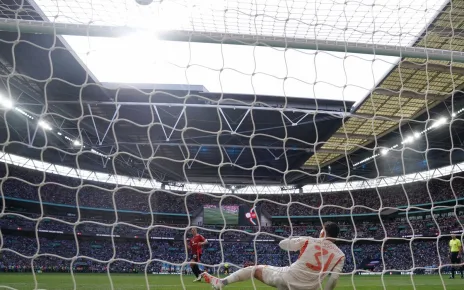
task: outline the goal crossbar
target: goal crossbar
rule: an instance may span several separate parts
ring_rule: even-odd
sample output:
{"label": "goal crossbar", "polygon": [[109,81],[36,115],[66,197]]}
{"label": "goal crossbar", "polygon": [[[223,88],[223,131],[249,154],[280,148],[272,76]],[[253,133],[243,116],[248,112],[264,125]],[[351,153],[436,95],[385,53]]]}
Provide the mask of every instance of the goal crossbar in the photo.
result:
{"label": "goal crossbar", "polygon": [[[167,41],[190,42],[218,44],[243,45],[265,46],[270,47],[339,52],[354,53],[399,57],[418,58],[443,61],[464,62],[464,52],[420,47],[411,47],[373,44],[338,41],[331,41],[312,39],[279,37],[259,35],[235,34],[212,32],[205,32],[178,30],[169,30],[167,31],[157,31],[156,35],[158,39]],[[114,26],[62,23],[29,20],[9,19],[5,18],[0,20],[0,31],[40,34],[66,35],[100,37],[120,37],[142,32],[142,29],[125,26]]]}

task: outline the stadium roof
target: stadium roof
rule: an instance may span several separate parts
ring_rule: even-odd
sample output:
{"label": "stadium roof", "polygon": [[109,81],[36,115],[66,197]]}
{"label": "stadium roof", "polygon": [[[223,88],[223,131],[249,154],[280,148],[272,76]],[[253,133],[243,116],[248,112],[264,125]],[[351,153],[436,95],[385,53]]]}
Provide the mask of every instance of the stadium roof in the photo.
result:
{"label": "stadium roof", "polygon": [[[396,134],[408,135],[418,128],[404,129],[404,124],[409,120],[413,127],[426,127],[432,125],[424,123],[431,118],[441,119],[449,106],[458,109],[460,94],[449,100],[454,84],[462,84],[462,65],[453,63],[453,82],[448,71],[450,67],[448,63],[428,61],[426,66],[418,60],[406,59],[388,75],[374,92],[351,114],[347,114],[354,101],[344,101],[243,94],[221,94],[207,91],[203,86],[136,84],[117,89],[118,84],[98,83],[78,58],[71,53],[67,43],[51,35],[21,34],[19,43],[15,42],[19,34],[0,32],[0,57],[0,73],[7,76],[5,89],[9,89],[17,108],[6,113],[0,138],[6,144],[5,151],[31,158],[90,170],[137,177],[153,178],[163,182],[198,182],[236,184],[304,184],[329,181],[336,175],[340,178],[353,177],[352,165],[379,152],[372,149],[372,141],[376,140],[379,146],[402,141]],[[448,143],[436,145],[444,150],[457,149],[456,137],[463,137],[459,122],[455,121],[447,134],[430,131],[421,145],[433,145],[433,139]],[[441,21],[436,20],[426,37],[420,37],[417,46],[427,40],[427,46],[450,40],[446,28],[437,28]],[[358,178],[380,175],[399,175],[375,163],[366,163],[370,168],[369,172],[356,172]],[[41,16],[30,9],[19,16],[25,19],[41,20]],[[5,17],[17,17],[9,11],[15,9],[13,0],[1,14]],[[462,7],[455,4],[452,13],[461,20]],[[457,25],[452,39],[459,45],[460,33]],[[345,156],[346,151],[351,162],[333,162]],[[306,160],[309,169],[306,173],[298,170]],[[406,161],[402,150],[395,160]],[[446,8],[437,18],[443,20],[447,12]],[[407,172],[423,170],[419,167],[410,167]],[[443,160],[443,156],[429,156],[429,161],[435,158]],[[420,156],[424,160],[424,148],[420,148]],[[321,166],[322,174],[312,170]],[[285,170],[296,170],[284,176]],[[440,40],[433,34],[442,34]],[[111,64],[117,68],[119,62]]]}
{"label": "stadium roof", "polygon": [[[294,0],[287,6],[278,0],[244,0],[239,1],[201,0],[154,1],[149,5],[137,5],[134,0],[73,0],[61,1],[35,0],[34,9],[41,11],[44,16],[52,22],[100,25],[117,25],[143,28],[153,32],[140,33],[123,37],[112,37],[62,36],[65,41],[99,82],[142,83],[203,84],[209,91],[240,94],[251,94],[298,97],[310,97],[354,101],[362,101],[373,87],[378,84],[397,62],[399,58],[368,54],[361,55],[322,51],[289,49],[251,45],[234,45],[187,42],[159,41],[155,36],[159,30],[173,29],[187,31],[215,33],[232,33],[280,37],[343,41],[410,46],[444,5],[445,0],[382,0],[370,1]],[[118,63],[116,67],[111,64]]]}
{"label": "stadium roof", "polygon": [[[316,136],[321,140],[328,138],[341,123],[339,115],[352,106],[353,102],[286,98],[287,108],[282,111],[283,99],[269,96],[235,95],[210,93],[202,86],[138,84],[121,89],[115,84],[96,84],[91,78],[87,79],[86,71],[58,39],[54,50],[42,49],[53,45],[55,38],[51,35],[22,34],[20,43],[0,42],[1,70],[2,75],[11,75],[13,62],[16,73],[7,80],[16,109],[6,112],[0,138],[6,144],[5,151],[23,156],[72,167],[129,176],[151,178],[165,182],[188,181],[220,183],[220,177],[227,183],[282,183],[282,171],[300,167],[306,158],[312,153]],[[18,37],[15,33],[1,32],[0,39],[13,40]],[[315,116],[308,111],[317,109],[319,114]],[[282,138],[291,137],[284,145]],[[250,105],[253,101],[254,106],[252,111]],[[221,163],[228,164],[219,168]],[[321,133],[315,134],[317,128]],[[251,179],[252,171],[255,180]]]}
{"label": "stadium roof", "polygon": [[[464,83],[464,64],[451,62],[406,58],[401,61],[381,82],[361,104],[355,108],[355,114],[361,116],[348,119],[337,131],[337,135],[330,138],[322,147],[326,149],[346,150],[346,154],[326,153],[319,153],[311,156],[305,164],[306,168],[317,168],[326,166],[366,146],[372,142],[371,135],[378,139],[394,130],[397,130],[406,123],[415,119],[425,112],[452,96],[459,93]],[[461,27],[464,23],[464,1],[453,1],[453,5],[448,5],[436,18],[419,39],[414,46],[462,51],[464,43],[461,33]],[[365,139],[352,137],[355,132],[357,137],[364,135]],[[380,152],[374,152],[370,155],[380,154]],[[366,117],[364,116],[375,116],[379,118]],[[341,139],[339,135],[347,135]]]}
{"label": "stadium roof", "polygon": [[[10,129],[9,136],[3,131],[3,140],[8,140],[7,151],[54,163],[93,170],[142,177],[152,177],[160,181],[219,182],[221,177],[225,183],[250,183],[253,174],[255,183],[282,183],[282,171],[300,167],[306,158],[313,153],[317,136],[321,140],[328,138],[343,120],[335,115],[343,114],[346,102],[287,98],[287,108],[281,112],[282,103],[271,96],[259,96],[241,95],[237,103],[238,96],[197,91],[201,86],[191,86],[187,97],[183,86],[153,86],[137,85],[138,89],[101,89],[92,85],[82,90],[64,83],[52,81],[47,86],[47,103],[52,113],[40,118],[50,129],[42,125],[35,134],[35,122],[41,113],[37,110],[31,115],[35,120],[30,120],[15,112],[9,112],[6,119]],[[34,112],[35,104],[23,95],[17,105],[28,112]],[[42,57],[35,57],[29,49],[28,54],[38,62],[29,59],[27,64],[43,68]],[[318,115],[304,113],[308,110],[315,111],[317,105]],[[60,58],[53,58],[54,62],[65,64]],[[66,68],[77,65],[67,61]],[[255,101],[253,108],[247,104]],[[74,100],[80,94],[82,100]],[[33,69],[29,73],[39,73]],[[290,138],[284,143],[284,137]]]}

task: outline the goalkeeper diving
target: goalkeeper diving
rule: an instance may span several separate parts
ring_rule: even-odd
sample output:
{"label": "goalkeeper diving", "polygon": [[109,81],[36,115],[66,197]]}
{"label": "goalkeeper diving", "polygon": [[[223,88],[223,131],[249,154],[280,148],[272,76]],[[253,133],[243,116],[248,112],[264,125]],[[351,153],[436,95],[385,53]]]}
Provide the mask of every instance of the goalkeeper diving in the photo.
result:
{"label": "goalkeeper diving", "polygon": [[222,289],[230,284],[247,280],[253,277],[267,285],[282,290],[315,290],[320,288],[325,277],[329,274],[331,275],[325,285],[325,290],[334,290],[345,262],[345,254],[333,243],[339,233],[339,229],[338,225],[332,222],[325,222],[318,238],[307,237],[289,238],[281,241],[279,245],[283,250],[290,251],[300,251],[298,259],[292,265],[285,267],[276,267],[264,265],[260,265],[243,268],[224,279],[217,278],[207,273],[203,273],[205,280],[211,284],[214,289]]}

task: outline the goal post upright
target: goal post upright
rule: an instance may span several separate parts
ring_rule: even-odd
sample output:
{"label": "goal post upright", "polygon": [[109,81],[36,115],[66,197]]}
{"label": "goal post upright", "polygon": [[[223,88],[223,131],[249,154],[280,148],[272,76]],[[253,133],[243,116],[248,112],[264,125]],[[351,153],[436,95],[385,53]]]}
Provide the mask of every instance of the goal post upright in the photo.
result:
{"label": "goal post upright", "polygon": [[65,35],[97,37],[122,37],[141,32],[152,32],[158,39],[166,41],[186,42],[216,44],[243,45],[263,46],[281,48],[325,51],[361,54],[372,54],[383,56],[418,58],[433,60],[459,62],[464,63],[464,52],[420,47],[412,47],[349,42],[339,41],[333,41],[299,38],[291,38],[259,35],[237,34],[210,32],[202,32],[181,30],[151,31],[125,26],[91,25],[28,20],[10,19],[0,19],[0,31],[40,34]]}

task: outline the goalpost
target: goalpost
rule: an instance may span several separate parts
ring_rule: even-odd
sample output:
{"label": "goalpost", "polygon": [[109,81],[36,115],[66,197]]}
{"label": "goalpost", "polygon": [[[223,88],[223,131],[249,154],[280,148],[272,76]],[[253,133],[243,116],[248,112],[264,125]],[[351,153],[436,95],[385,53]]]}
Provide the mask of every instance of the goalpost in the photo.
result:
{"label": "goalpost", "polygon": [[[29,198],[1,189],[2,204],[0,218],[14,216],[34,225],[36,238],[39,242],[40,223],[45,219],[53,221],[45,232],[67,232],[53,227],[54,217],[48,217],[45,208],[52,202],[41,196],[52,196],[60,203],[77,208],[77,215],[63,222],[75,236],[77,255],[63,259],[85,269],[82,259],[108,245],[131,253],[122,259],[105,252],[104,259],[88,258],[96,263],[106,263],[104,270],[111,278],[112,269],[126,269],[125,263],[144,269],[147,287],[152,263],[161,263],[160,272],[181,272],[188,267],[188,260],[179,263],[157,258],[157,251],[168,252],[178,246],[166,233],[187,238],[191,227],[196,226],[218,236],[211,239],[220,251],[212,267],[217,269],[229,262],[224,244],[228,236],[241,239],[253,236],[251,249],[256,263],[269,242],[268,236],[276,239],[304,234],[313,235],[321,228],[315,225],[332,218],[341,224],[343,249],[351,257],[344,270],[353,279],[356,274],[382,275],[381,286],[386,287],[385,277],[394,273],[409,275],[414,288],[413,274],[440,274],[440,284],[445,285],[443,273],[448,271],[450,262],[442,257],[451,233],[461,237],[464,229],[459,218],[462,194],[453,188],[453,182],[459,183],[464,167],[452,153],[461,149],[454,139],[455,129],[461,125],[464,102],[460,101],[464,82],[464,1],[380,0],[343,1],[333,0],[245,0],[229,1],[207,0],[169,0],[140,5],[134,0],[22,0],[0,4],[0,41],[11,46],[10,55],[0,55],[0,72],[5,91],[0,103],[6,130],[0,162],[43,172],[44,179],[35,184],[24,176],[24,182],[37,189],[41,215],[33,216],[7,210],[8,200]],[[242,132],[246,118],[256,113],[269,111],[281,113],[283,128],[298,127],[309,119],[317,125],[320,115],[337,119],[340,124],[325,140],[315,124],[315,141],[299,140],[285,132],[285,137],[259,133],[251,116],[252,130]],[[78,165],[85,150],[102,160],[102,173],[81,168],[71,168],[7,151],[13,143],[42,152],[53,145],[34,146],[35,135],[52,131],[62,137],[64,146],[58,154],[72,155]],[[226,220],[243,209],[223,206],[231,195],[249,206],[247,219],[259,204],[262,216],[282,222],[282,228],[268,228],[259,219],[252,230],[230,226],[207,228],[197,210],[188,207],[190,202],[202,208],[202,201],[217,198],[220,193],[219,206],[208,205],[208,214],[220,220]],[[285,168],[274,170],[283,176],[278,185],[255,182],[255,172],[261,168],[273,169],[251,150],[251,165],[241,165],[238,161],[249,147],[268,151],[274,160],[288,159],[290,151],[307,152],[304,162],[286,163]],[[152,107],[152,123],[161,124],[162,133],[158,140],[151,140],[150,126],[120,115],[120,107],[139,106],[141,102],[118,96],[123,88],[141,92],[140,86],[133,84],[167,84],[159,87],[147,86],[152,93],[140,93],[149,100],[143,106]],[[134,142],[140,155],[125,152],[118,142],[105,148],[105,140],[116,133],[117,122],[126,122],[147,130],[151,155],[141,154],[140,143]],[[184,160],[162,157],[183,164],[184,182],[165,182],[166,175],[149,167],[163,146],[178,146]],[[14,52],[21,44],[47,51],[50,67],[45,78],[32,77]],[[77,85],[54,75],[53,53],[66,50],[83,68],[87,77]],[[126,200],[115,196],[124,190],[142,200],[136,212],[150,212],[151,223],[144,226],[119,219],[118,209]],[[81,217],[80,207],[91,207],[92,196],[84,191],[95,187],[103,197],[101,207],[115,212],[115,221],[108,224]],[[216,109],[221,129],[213,132],[189,125],[186,108]],[[70,177],[77,184],[63,185],[75,197],[73,205],[58,195],[43,193],[50,184],[45,173]],[[218,170],[217,184],[190,182],[186,172],[196,163]],[[189,226],[171,226],[157,223],[156,209],[164,209],[176,218],[179,203],[188,216]],[[220,171],[226,165],[250,172],[250,185],[225,183]],[[92,120],[97,141],[88,144],[82,131],[67,134],[62,124]],[[170,85],[184,85],[187,93],[182,102],[172,103],[153,100],[156,93],[171,89]],[[138,162],[144,164],[141,176],[126,177],[116,171],[107,175],[107,166],[115,166],[117,157],[130,167]],[[83,224],[97,232],[92,226],[106,228],[98,235],[111,238],[109,243],[77,242]],[[46,90],[54,79],[78,89],[69,99],[58,99]],[[115,99],[86,100],[84,89],[94,86],[117,91]],[[26,120],[27,136],[20,141],[12,140],[14,125],[9,115],[11,111]],[[217,144],[196,143],[182,134],[189,129],[217,135]],[[189,97],[198,97],[196,84],[219,96],[205,104],[188,103]],[[181,113],[171,126],[163,125],[159,109],[177,107]],[[435,249],[430,265],[415,266],[415,250]],[[42,112],[33,112],[21,104],[21,93],[44,102]],[[206,147],[218,147],[221,162],[214,164],[199,159]],[[0,253],[19,253],[9,246],[19,240],[0,232]],[[125,232],[137,238],[144,229],[143,243],[132,245],[114,242]],[[449,130],[451,142],[443,148],[432,141],[437,130]],[[411,254],[412,268],[390,268],[394,260],[409,265],[405,257],[394,257],[396,249]],[[293,107],[288,102],[295,97],[316,100],[313,109]],[[317,102],[327,99],[344,101],[345,110],[331,111]],[[220,143],[221,134],[242,137],[247,143],[233,145]],[[429,165],[433,151],[445,151],[448,163]],[[360,222],[363,214],[377,217],[382,229]],[[293,224],[304,216],[301,212],[309,212],[311,229]],[[265,136],[280,144],[252,145],[252,139]],[[233,121],[224,114],[225,109],[244,111],[239,119]],[[52,38],[47,47],[42,47],[26,36]],[[278,106],[263,104],[257,96],[272,95]],[[66,115],[66,105],[77,105],[83,109],[76,115]],[[439,222],[442,217],[453,219],[458,226],[449,228]],[[411,151],[422,155],[422,162],[409,163]],[[419,181],[426,184],[421,196],[411,184]],[[415,229],[424,226],[438,230],[429,236]],[[21,179],[6,172],[1,184]],[[19,254],[33,263],[41,249],[35,253]],[[441,185],[449,199],[441,198],[433,191]],[[150,231],[160,239],[171,242],[158,245],[150,237]],[[100,120],[109,124],[102,133],[96,128]],[[180,133],[181,141],[170,145],[173,134]],[[110,116],[103,114],[102,106],[114,108]],[[63,123],[52,122],[57,114],[63,116]],[[243,95],[254,96],[254,101],[243,101]],[[42,268],[33,272],[36,289],[38,284],[36,275]],[[172,206],[164,204],[163,198],[172,202]],[[81,148],[76,152],[66,152],[75,147]],[[144,250],[147,257],[136,256]],[[287,117],[291,114],[302,114],[295,118]],[[18,82],[30,83],[22,88]],[[64,258],[53,253],[53,259]]]}

